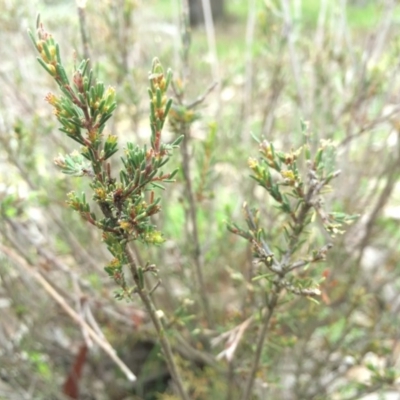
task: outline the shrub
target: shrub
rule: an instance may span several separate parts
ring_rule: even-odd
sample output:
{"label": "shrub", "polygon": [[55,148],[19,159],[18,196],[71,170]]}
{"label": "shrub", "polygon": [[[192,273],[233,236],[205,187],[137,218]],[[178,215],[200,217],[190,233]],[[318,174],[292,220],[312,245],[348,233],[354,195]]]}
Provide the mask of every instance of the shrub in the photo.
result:
{"label": "shrub", "polygon": [[[397,230],[388,205],[397,180],[398,150],[390,143],[397,143],[397,108],[389,103],[397,89],[397,43],[385,39],[391,37],[392,14],[385,12],[372,49],[365,50],[357,39],[350,43],[343,9],[332,4],[320,8],[313,39],[303,33],[314,30],[315,21],[295,20],[285,2],[267,2],[257,16],[249,8],[248,33],[257,25],[257,42],[247,38],[244,63],[237,63],[236,48],[223,56],[220,87],[211,84],[204,92],[205,65],[191,54],[201,42],[201,32],[189,32],[185,8],[183,14],[180,67],[174,75],[146,53],[139,58],[141,67],[131,67],[132,48],[141,42],[133,24],[139,5],[125,0],[120,7],[100,2],[97,9],[78,7],[84,56],[75,56],[71,66],[61,60],[60,49],[68,48],[68,36],[62,46],[38,21],[37,32],[30,35],[52,83],[33,72],[32,97],[56,82],[58,93],[45,96],[54,113],[50,118],[33,97],[31,118],[19,118],[15,110],[26,107],[27,88],[11,91],[17,100],[9,112],[1,138],[11,179],[21,182],[19,192],[6,179],[1,202],[4,265],[1,270],[8,327],[2,331],[14,333],[14,341],[4,340],[2,379],[16,392],[26,393],[33,375],[37,382],[34,398],[74,398],[90,392],[98,398],[120,398],[134,392],[143,398],[226,399],[276,398],[281,399],[360,399],[368,393],[396,389],[398,345],[396,331]],[[175,40],[166,35],[158,37],[160,58],[172,63],[171,51]],[[101,44],[94,35],[90,47],[88,26],[104,30],[109,40]],[[145,63],[150,64],[148,98],[140,90]],[[66,177],[54,173],[50,161],[58,150],[60,154],[54,161]],[[109,358],[125,375],[107,372]],[[218,110],[214,118],[205,116],[214,105]],[[68,206],[78,215],[77,219],[64,206],[65,192]],[[231,94],[243,91],[243,104]],[[110,51],[112,63],[101,61]],[[96,352],[93,341],[108,355]],[[100,79],[116,84],[107,88]],[[60,132],[53,134],[56,119]],[[119,159],[118,145],[124,147]],[[248,138],[251,129],[255,142]]]}

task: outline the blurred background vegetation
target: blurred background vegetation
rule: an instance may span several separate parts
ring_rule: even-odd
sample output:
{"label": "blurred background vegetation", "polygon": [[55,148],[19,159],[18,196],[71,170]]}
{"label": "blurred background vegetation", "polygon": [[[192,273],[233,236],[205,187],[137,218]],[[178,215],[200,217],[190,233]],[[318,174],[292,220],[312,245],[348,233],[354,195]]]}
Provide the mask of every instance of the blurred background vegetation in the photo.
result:
{"label": "blurred background vegetation", "polygon": [[[274,204],[248,177],[247,157],[257,156],[258,146],[253,137],[265,138],[287,152],[305,143],[300,121],[307,121],[309,141],[315,148],[321,139],[334,141],[337,151],[331,154],[332,168],[342,171],[326,201],[335,211],[361,215],[359,219],[336,239],[327,261],[312,270],[311,275],[321,281],[322,295],[318,305],[306,299],[295,298],[282,305],[274,320],[257,376],[254,399],[375,399],[373,392],[392,400],[398,391],[400,284],[400,188],[399,43],[400,7],[395,0],[225,0],[223,12],[214,24],[198,22],[191,30],[190,48],[182,46],[181,0],[87,0],[34,0],[29,2],[0,0],[1,55],[0,72],[0,399],[61,399],[70,398],[93,399],[173,399],[169,377],[161,358],[151,326],[139,303],[117,302],[114,298],[115,285],[102,270],[110,258],[99,236],[65,206],[66,192],[87,190],[84,181],[61,175],[52,162],[56,154],[72,152],[71,142],[61,135],[44,97],[57,89],[39,66],[26,29],[34,30],[37,12],[60,44],[63,60],[72,72],[74,61],[88,55],[97,78],[116,88],[118,107],[106,130],[119,136],[122,148],[127,140],[143,144],[149,138],[147,80],[153,57],[158,56],[165,67],[171,67],[188,103],[206,95],[195,111],[195,121],[191,126],[186,166],[190,172],[195,204],[198,241],[193,237],[193,224],[185,174],[184,153],[170,161],[180,169],[176,182],[163,194],[162,215],[157,219],[167,241],[159,248],[140,248],[143,265],[148,261],[159,266],[163,284],[155,293],[156,302],[171,316],[171,329],[180,333],[173,338],[193,399],[236,399],[252,353],[257,327],[247,329],[231,364],[214,358],[224,349],[224,343],[212,348],[210,340],[234,328],[260,309],[263,288],[252,280],[255,268],[248,244],[226,231],[226,220],[241,221],[243,201],[260,208],[269,241],[275,241],[279,216]],[[139,376],[138,383],[131,384],[102,350],[89,344],[84,329],[75,323],[38,282],[38,274],[91,326],[102,331],[125,363]],[[213,317],[212,327],[203,315],[195,271],[195,264],[201,264]],[[79,376],[79,396],[65,390],[78,365],[84,367]],[[310,239],[322,245],[329,240],[318,227],[310,232]],[[82,28],[89,39],[85,50],[82,40]],[[167,129],[167,138],[174,139],[173,130]]]}

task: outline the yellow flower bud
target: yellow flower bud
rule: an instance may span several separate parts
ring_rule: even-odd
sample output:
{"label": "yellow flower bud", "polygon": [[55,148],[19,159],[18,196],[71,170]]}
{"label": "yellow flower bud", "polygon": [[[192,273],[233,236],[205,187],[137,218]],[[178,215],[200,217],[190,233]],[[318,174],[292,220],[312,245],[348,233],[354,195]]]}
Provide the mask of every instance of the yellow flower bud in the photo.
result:
{"label": "yellow flower bud", "polygon": [[250,168],[250,169],[254,170],[258,165],[258,160],[254,158],[251,158],[251,156],[248,160],[248,165]]}
{"label": "yellow flower bud", "polygon": [[281,173],[282,177],[284,177],[284,178],[289,180],[293,182],[295,179],[295,177],[293,171],[289,170],[282,170]]}
{"label": "yellow flower bud", "polygon": [[54,65],[50,64],[46,64],[48,69],[50,73],[54,76],[56,75],[56,69]]}

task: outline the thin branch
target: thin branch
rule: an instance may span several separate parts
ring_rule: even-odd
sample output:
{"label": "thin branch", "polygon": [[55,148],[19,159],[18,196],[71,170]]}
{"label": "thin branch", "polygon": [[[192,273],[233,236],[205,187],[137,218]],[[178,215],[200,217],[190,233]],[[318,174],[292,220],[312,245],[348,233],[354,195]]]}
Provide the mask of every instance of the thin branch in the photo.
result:
{"label": "thin branch", "polygon": [[182,71],[183,79],[186,80],[189,74],[189,55],[191,40],[191,33],[189,19],[189,5],[188,0],[181,0],[181,29],[182,51],[182,56],[181,54],[182,62]]}
{"label": "thin branch", "polygon": [[246,330],[254,320],[253,315],[243,322],[229,331],[224,333],[213,339],[212,344],[214,346],[218,344],[223,340],[226,340],[225,348],[222,352],[217,355],[217,360],[224,358],[230,363],[233,359],[234,355],[239,344],[243,337]]}
{"label": "thin branch", "polygon": [[89,42],[87,33],[86,18],[86,1],[88,0],[76,0],[77,7],[78,11],[80,29],[81,33],[81,37],[83,46],[83,56],[85,60],[88,60],[88,68],[90,71],[91,61],[89,46]]}
{"label": "thin branch", "polygon": [[[51,204],[46,210],[47,215],[51,217],[52,221],[56,224],[65,237],[75,255],[76,253],[79,257],[81,262],[89,264],[92,268],[97,269],[99,264],[94,259],[76,238],[73,232],[66,228],[64,223],[57,214]],[[31,178],[32,174],[28,170],[13,153],[7,144],[5,140],[0,139],[2,144],[6,147],[8,158],[18,170],[21,176],[32,191],[39,191],[39,187]],[[34,244],[31,236],[27,235],[27,238]],[[13,219],[8,219],[11,224]]]}
{"label": "thin branch", "polygon": [[183,159],[182,164],[182,169],[185,182],[186,192],[189,205],[189,215],[192,226],[191,232],[193,237],[193,254],[198,285],[201,299],[209,327],[212,327],[212,321],[211,310],[208,299],[203,272],[202,254],[199,237],[197,218],[197,206],[192,185],[192,180],[190,170],[190,160],[188,144],[190,135],[189,130],[189,126],[183,126],[184,132],[184,138],[181,145],[181,151]]}
{"label": "thin branch", "polygon": [[12,260],[19,265],[41,286],[59,305],[79,326],[83,327],[91,338],[114,362],[117,365],[130,381],[135,381],[136,377],[118,356],[115,350],[104,337],[100,337],[82,318],[49,283],[33,266],[11,249],[1,244],[0,245],[0,251],[2,252]]}
{"label": "thin branch", "polygon": [[152,300],[146,288],[141,287],[141,284],[139,276],[139,270],[135,259],[130,249],[126,246],[125,253],[128,260],[130,270],[136,285],[136,291],[144,305],[149,315],[156,330],[164,355],[167,366],[173,380],[176,386],[180,396],[184,400],[189,400],[189,397],[185,389],[179,372],[176,364],[170,343],[166,335],[159,313],[156,309]]}
{"label": "thin branch", "polygon": [[214,24],[213,20],[211,7],[210,0],[202,0],[202,4],[206,31],[207,39],[209,50],[211,56],[211,60],[213,80],[219,82],[220,78],[218,57],[216,44]]}
{"label": "thin branch", "polygon": [[275,285],[274,291],[270,299],[268,306],[268,310],[265,315],[263,320],[263,324],[258,336],[255,353],[250,373],[241,400],[249,400],[251,397],[253,387],[255,379],[259,365],[264,344],[268,330],[270,326],[270,321],[273,314],[277,305],[278,300],[281,289],[278,282]]}
{"label": "thin branch", "polygon": [[[192,184],[192,179],[190,169],[189,141],[190,139],[190,126],[182,122],[180,130],[184,137],[181,144],[182,164],[182,168],[185,184],[186,193],[189,205],[189,215],[192,226],[191,228],[191,232],[193,239],[193,256],[195,264],[196,274],[201,300],[209,328],[213,325],[211,310],[208,300],[203,271],[202,253],[199,238],[197,219],[197,204]],[[172,81],[172,88],[179,104],[184,106],[188,109],[193,108],[203,102],[206,97],[216,86],[218,82],[215,82],[207,89],[205,93],[187,106],[183,103],[183,96],[177,89]]]}
{"label": "thin branch", "polygon": [[221,366],[217,362],[213,356],[207,353],[203,350],[198,350],[191,345],[178,331],[175,331],[175,337],[177,341],[178,346],[176,347],[176,351],[181,354],[181,356],[188,360],[192,361],[196,363],[203,364],[212,367],[216,371],[223,373]]}
{"label": "thin branch", "polygon": [[204,93],[186,107],[187,109],[191,109],[202,103],[208,95],[210,93],[211,93],[218,84],[217,80],[208,87]]}
{"label": "thin branch", "polygon": [[231,400],[233,397],[234,390],[235,370],[233,361],[229,362],[228,363],[228,368],[227,385],[227,389],[226,400]]}
{"label": "thin branch", "polygon": [[244,100],[244,114],[243,118],[244,122],[244,135],[247,145],[250,141],[250,137],[251,137],[248,133],[249,118],[250,118],[252,110],[252,93],[253,71],[253,47],[254,35],[256,19],[256,0],[248,0],[248,13],[246,29],[246,37],[245,70]]}

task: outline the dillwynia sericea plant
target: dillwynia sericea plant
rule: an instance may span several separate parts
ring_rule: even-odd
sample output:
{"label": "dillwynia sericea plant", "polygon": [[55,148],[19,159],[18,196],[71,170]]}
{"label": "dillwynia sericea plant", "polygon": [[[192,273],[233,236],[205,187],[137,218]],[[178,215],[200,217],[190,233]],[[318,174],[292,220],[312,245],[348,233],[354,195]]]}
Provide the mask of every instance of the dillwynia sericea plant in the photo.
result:
{"label": "dillwynia sericea plant", "polygon": [[[122,160],[123,166],[117,177],[113,173],[109,159],[117,152],[118,140],[116,135],[110,134],[104,135],[105,126],[116,108],[115,90],[96,80],[92,72],[88,70],[88,60],[83,60],[76,68],[70,81],[62,63],[58,44],[38,20],[37,37],[30,33],[33,42],[39,54],[38,61],[57,83],[61,95],[48,94],[46,100],[54,109],[54,113],[60,124],[62,132],[80,145],[79,149],[68,155],[61,155],[54,161],[64,174],[89,178],[93,195],[92,200],[97,204],[100,211],[93,210],[85,195],[72,192],[68,194],[68,203],[71,208],[79,213],[83,219],[102,231],[102,237],[113,258],[104,269],[120,288],[116,297],[130,299],[135,293],[139,296],[148,312],[157,332],[166,362],[172,378],[182,399],[188,399],[180,377],[160,316],[151,298],[151,293],[154,288],[147,288],[144,276],[148,272],[157,275],[157,268],[151,264],[139,266],[129,246],[130,241],[139,241],[148,245],[156,245],[163,242],[162,235],[151,222],[150,217],[160,211],[160,198],[155,196],[155,188],[163,189],[162,184],[172,182],[177,170],[165,173],[162,169],[168,161],[172,150],[178,147],[182,137],[177,138],[173,143],[167,144],[162,142],[162,131],[173,100],[167,98],[167,92],[172,76],[172,71],[165,72],[158,59],[154,59],[149,77],[150,117],[151,134],[150,146],[140,147],[131,143],[127,143]],[[129,269],[135,285],[130,286],[125,278],[125,269]]]}
{"label": "dillwynia sericea plant", "polygon": [[[309,146],[306,123],[302,123],[302,129],[307,143],[298,149],[287,153],[276,149],[274,145],[266,140],[260,141],[259,148],[260,158],[250,158],[248,163],[252,173],[251,177],[263,188],[274,201],[281,217],[282,225],[269,227],[269,231],[272,231],[273,241],[269,243],[266,232],[261,223],[260,212],[244,205],[244,212],[247,228],[242,228],[234,223],[228,224],[228,229],[235,234],[241,236],[251,243],[254,257],[263,267],[253,280],[264,282],[264,306],[261,319],[261,325],[250,372],[241,399],[246,400],[251,398],[252,389],[260,362],[263,348],[272,317],[283,298],[290,296],[302,296],[315,300],[321,293],[318,287],[320,282],[303,276],[297,278],[295,271],[307,269],[311,265],[325,260],[327,251],[332,247],[331,243],[304,251],[305,244],[309,245],[307,238],[310,234],[310,224],[318,217],[328,234],[333,237],[342,231],[343,225],[350,223],[356,217],[336,212],[327,212],[324,208],[322,195],[329,190],[329,183],[341,172],[332,170],[332,156],[334,152],[334,145],[328,141],[321,142],[313,157]],[[282,232],[283,239],[279,242],[279,232]]]}

